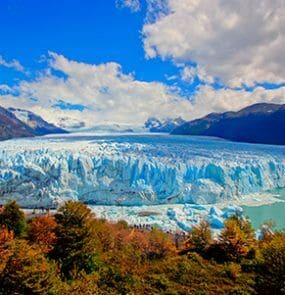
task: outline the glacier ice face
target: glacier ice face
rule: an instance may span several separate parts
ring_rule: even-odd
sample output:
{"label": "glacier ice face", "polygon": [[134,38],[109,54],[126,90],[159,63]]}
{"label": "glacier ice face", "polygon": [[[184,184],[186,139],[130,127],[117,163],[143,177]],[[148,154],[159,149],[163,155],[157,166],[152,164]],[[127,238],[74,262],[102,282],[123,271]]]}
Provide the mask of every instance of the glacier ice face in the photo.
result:
{"label": "glacier ice face", "polygon": [[130,135],[96,136],[75,134],[77,135],[54,136],[6,141],[0,143],[0,203],[12,198],[17,200],[22,206],[30,207],[37,206],[55,206],[65,200],[79,200],[90,204],[111,205],[144,205],[185,203],[206,204],[212,204],[226,200],[238,199],[247,194],[257,193],[276,188],[285,187],[285,147],[244,144],[206,138],[186,137],[163,135]]}
{"label": "glacier ice face", "polygon": [[[177,204],[169,204],[167,205],[162,205],[124,206],[102,206],[98,205],[90,207],[97,217],[106,219],[112,222],[116,222],[120,220],[125,220],[131,225],[147,225],[161,228],[166,231],[183,231],[187,232],[197,225],[203,220],[205,220],[209,222],[214,235],[218,234],[220,230],[224,227],[225,220],[233,214],[237,212],[240,216],[244,215],[238,206],[222,207],[220,208],[215,207],[213,212],[213,207],[210,205]],[[227,212],[231,212],[231,214],[227,214]]]}

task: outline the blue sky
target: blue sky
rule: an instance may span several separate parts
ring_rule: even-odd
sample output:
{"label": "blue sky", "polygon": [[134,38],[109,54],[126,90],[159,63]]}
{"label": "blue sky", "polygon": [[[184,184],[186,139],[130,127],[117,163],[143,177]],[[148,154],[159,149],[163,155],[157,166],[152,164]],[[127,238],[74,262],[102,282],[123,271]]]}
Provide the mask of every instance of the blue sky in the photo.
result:
{"label": "blue sky", "polygon": [[[284,6],[281,0],[263,0],[262,6],[258,0],[246,0],[229,3],[219,0],[175,0],[164,1],[158,0],[51,0],[47,1],[29,0],[0,0],[0,28],[1,32],[0,53],[0,105],[27,108],[58,124],[86,120],[86,126],[102,123],[121,123],[142,124],[149,116],[156,116],[161,118],[182,116],[186,119],[192,119],[214,111],[235,110],[255,102],[285,103],[285,69],[283,50],[285,40],[284,23]],[[254,5],[259,9],[251,9]]]}
{"label": "blue sky", "polygon": [[[145,12],[143,9],[137,13],[133,13],[127,8],[118,9],[115,4],[115,0],[96,1],[92,0],[54,0],[44,1],[30,0],[26,1],[20,0],[6,0],[0,2],[0,16],[1,38],[0,51],[3,57],[8,60],[16,58],[28,69],[32,72],[42,66],[38,62],[40,57],[50,51],[56,52],[73,60],[97,64],[112,61],[122,64],[125,72],[135,72],[137,78],[145,81],[160,80],[167,82],[166,75],[171,76],[177,72],[177,68],[169,61],[164,62],[159,59],[146,60],[140,32],[143,25]],[[2,67],[0,67],[1,81],[13,80],[15,74]]]}

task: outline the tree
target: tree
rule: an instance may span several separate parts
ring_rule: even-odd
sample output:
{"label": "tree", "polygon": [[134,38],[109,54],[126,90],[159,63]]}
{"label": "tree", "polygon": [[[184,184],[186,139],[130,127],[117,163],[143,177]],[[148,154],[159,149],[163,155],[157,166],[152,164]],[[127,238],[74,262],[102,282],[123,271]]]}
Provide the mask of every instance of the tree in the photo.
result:
{"label": "tree", "polygon": [[2,271],[0,275],[0,294],[25,294],[29,295],[36,294],[48,294],[49,290],[58,279],[56,275],[55,266],[48,261],[41,252],[39,248],[35,245],[30,246],[25,240],[15,240],[9,244],[9,253]]}
{"label": "tree", "polygon": [[257,271],[257,284],[258,294],[262,294],[266,295],[273,294],[285,294],[285,232],[277,232],[272,235],[269,241],[262,243],[261,256],[258,260]]}
{"label": "tree", "polygon": [[94,223],[94,216],[89,208],[84,203],[70,201],[60,208],[55,216],[55,219],[57,223],[56,231],[57,240],[50,256],[61,262],[62,266],[61,270],[65,276],[70,277],[71,271],[77,270],[79,272],[84,270],[87,274],[91,273],[98,268],[96,241],[94,231],[95,230]]}
{"label": "tree", "polygon": [[13,240],[14,239],[14,235],[13,231],[9,231],[6,227],[4,227],[0,229],[0,247],[3,246],[5,246],[6,243]]}
{"label": "tree", "polygon": [[173,244],[167,235],[161,231],[157,229],[153,229],[148,233],[147,238],[147,244],[145,249],[145,253],[148,259],[160,259],[165,257],[166,255],[175,253],[175,248]]}
{"label": "tree", "polygon": [[201,221],[198,225],[193,227],[189,232],[189,237],[184,243],[183,248],[181,251],[182,255],[183,254],[190,251],[194,251],[200,254],[204,254],[207,248],[211,245],[212,241],[212,237],[211,230],[209,222],[205,221]]}
{"label": "tree", "polygon": [[242,217],[235,215],[225,221],[225,226],[221,233],[219,237],[219,245],[224,251],[225,255],[225,259],[229,261],[240,261],[244,257],[246,257],[253,251],[255,244],[254,230],[252,229],[250,221]]}
{"label": "tree", "polygon": [[79,273],[76,279],[68,281],[63,281],[59,282],[56,284],[54,284],[50,291],[50,294],[59,295],[70,295],[75,294],[73,295],[84,294],[88,295],[107,294],[98,289],[98,275],[95,273],[91,274],[87,274],[83,272]]}
{"label": "tree", "polygon": [[22,235],[26,228],[26,221],[24,213],[20,208],[16,201],[9,201],[4,207],[1,213],[0,214],[0,225],[5,227],[10,231],[12,230],[16,236]]}
{"label": "tree", "polygon": [[9,231],[5,226],[4,228],[0,228],[0,273],[2,272],[6,264],[8,257],[9,259],[10,250],[8,246],[9,242],[13,241],[14,237],[14,235],[13,231]]}
{"label": "tree", "polygon": [[53,248],[57,238],[56,235],[55,231],[57,224],[54,218],[47,216],[38,216],[33,218],[29,221],[28,234],[28,238],[30,242],[38,244],[43,253],[47,253],[51,251]]}

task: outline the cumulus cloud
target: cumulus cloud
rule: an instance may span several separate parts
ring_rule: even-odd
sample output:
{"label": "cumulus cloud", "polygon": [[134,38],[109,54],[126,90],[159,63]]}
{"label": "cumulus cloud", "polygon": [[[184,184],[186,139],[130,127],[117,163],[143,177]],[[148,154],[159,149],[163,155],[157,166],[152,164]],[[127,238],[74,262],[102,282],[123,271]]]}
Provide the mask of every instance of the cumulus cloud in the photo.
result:
{"label": "cumulus cloud", "polygon": [[14,59],[10,61],[5,60],[1,54],[0,57],[0,66],[3,66],[8,68],[12,68],[18,71],[23,72],[24,72],[24,68],[20,63],[19,61]]}
{"label": "cumulus cloud", "polygon": [[[149,117],[168,118],[182,117],[187,120],[197,118],[212,112],[221,112],[231,110],[237,110],[248,105],[259,102],[285,103],[285,87],[270,90],[263,87],[256,87],[252,92],[240,89],[236,90],[227,88],[221,89],[216,89],[208,84],[200,85],[197,91],[192,96],[184,97],[179,95],[179,89],[168,86],[160,82],[148,82],[136,80],[133,75],[124,73],[121,66],[117,63],[112,62],[96,65],[73,61],[51,51],[47,57],[48,66],[33,80],[23,80],[14,86],[0,85],[0,105],[7,107],[16,107],[30,110],[40,115],[48,121],[65,127],[72,126],[81,126],[90,127],[103,124],[125,124],[142,126]],[[203,77],[203,71],[198,66],[194,71],[189,73],[185,72],[185,79],[190,79],[194,74]]]}
{"label": "cumulus cloud", "polygon": [[[165,117],[169,115],[176,117],[181,116],[185,116],[191,112],[192,106],[188,100],[179,96],[174,89],[159,82],[146,82],[136,80],[132,74],[124,74],[120,65],[113,62],[103,64],[95,65],[73,61],[68,59],[61,55],[50,52],[48,60],[49,64],[48,68],[44,71],[33,81],[21,81],[18,85],[14,86],[11,92],[1,96],[0,103],[6,106],[15,106],[29,109],[38,113],[51,122],[57,123],[64,117],[75,119],[79,121],[84,120],[87,126],[92,126],[98,124],[118,123],[122,124],[125,123],[137,125],[142,125],[150,116],[161,117]],[[80,105],[84,106],[83,110],[69,109],[61,109],[56,106],[59,102],[68,105]],[[57,76],[54,71],[62,73]]]}
{"label": "cumulus cloud", "polygon": [[162,2],[161,0],[148,0],[151,4],[151,15],[155,15],[143,26],[144,46],[147,57],[152,58],[158,56],[164,59],[169,58],[173,59],[175,63],[190,63],[195,62],[206,74],[219,80],[226,85],[232,87],[239,87],[245,85],[251,86],[261,82],[281,83],[285,81],[285,60],[284,55],[285,33],[285,0],[245,0],[241,1],[209,0],[170,0]]}
{"label": "cumulus cloud", "polygon": [[198,67],[200,66],[195,67],[191,67],[185,66],[181,69],[181,78],[182,80],[190,83],[191,84],[193,83],[195,78],[197,78],[201,81],[210,84],[214,83],[214,77],[211,76],[206,73],[205,69]]}
{"label": "cumulus cloud", "polygon": [[277,89],[266,89],[263,87],[257,87],[252,91],[228,89],[216,89],[208,85],[200,86],[193,99],[192,117],[197,118],[208,114],[212,112],[216,112],[235,111],[239,110],[247,106],[252,104],[265,102],[268,103],[285,104],[285,87],[281,87]]}
{"label": "cumulus cloud", "polygon": [[127,8],[131,10],[133,12],[137,12],[141,9],[140,0],[116,0],[116,4],[117,8],[121,9],[122,8]]}

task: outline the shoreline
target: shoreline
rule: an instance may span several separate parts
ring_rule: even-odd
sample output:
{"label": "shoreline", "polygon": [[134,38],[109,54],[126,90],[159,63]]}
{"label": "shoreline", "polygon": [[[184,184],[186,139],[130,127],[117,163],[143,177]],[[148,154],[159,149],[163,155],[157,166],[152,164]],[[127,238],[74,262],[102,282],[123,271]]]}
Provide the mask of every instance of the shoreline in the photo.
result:
{"label": "shoreline", "polygon": [[[210,223],[213,230],[216,231],[223,228],[223,222],[234,212],[240,212],[244,215],[244,207],[256,207],[269,205],[277,203],[284,203],[285,200],[280,198],[280,194],[271,192],[273,193],[264,193],[247,195],[240,198],[217,203],[215,204],[204,204],[206,205],[183,203],[185,204],[169,204],[147,205],[129,206],[107,205],[99,205],[85,204],[90,208],[97,218],[105,219],[109,222],[117,222],[124,219],[130,226],[143,225],[148,225],[157,227],[164,231],[182,231],[186,232],[203,220],[208,220]],[[21,208],[24,212],[28,219],[36,216],[52,216],[58,212],[56,208],[50,209],[41,207],[37,209],[31,208]]]}

